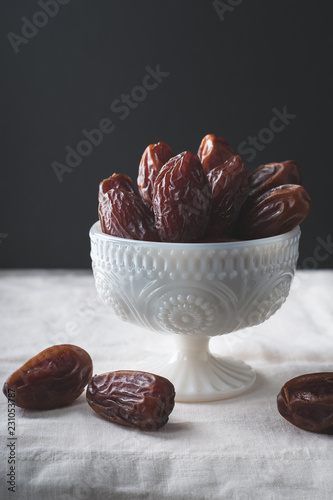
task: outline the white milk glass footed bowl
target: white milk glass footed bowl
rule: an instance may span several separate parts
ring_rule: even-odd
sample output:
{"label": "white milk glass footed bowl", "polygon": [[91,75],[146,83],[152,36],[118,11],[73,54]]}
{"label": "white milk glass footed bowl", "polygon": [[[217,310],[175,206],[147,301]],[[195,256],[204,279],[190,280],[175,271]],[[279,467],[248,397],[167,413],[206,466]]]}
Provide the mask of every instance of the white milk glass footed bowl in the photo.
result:
{"label": "white milk glass footed bowl", "polygon": [[210,337],[229,333],[262,323],[279,309],[288,296],[297,263],[300,232],[299,226],[287,233],[263,239],[221,243],[169,243],[138,241],[114,237],[102,233],[98,221],[90,230],[92,265],[97,291],[102,300],[123,320],[159,333],[172,333],[177,342],[174,352],[167,360],[157,352],[154,363],[147,360],[146,370],[166,377],[174,384],[176,391],[176,400],[186,402],[214,401],[237,395],[249,388],[255,380],[255,373],[252,368],[243,362],[229,357],[218,357],[211,354],[208,346]]}

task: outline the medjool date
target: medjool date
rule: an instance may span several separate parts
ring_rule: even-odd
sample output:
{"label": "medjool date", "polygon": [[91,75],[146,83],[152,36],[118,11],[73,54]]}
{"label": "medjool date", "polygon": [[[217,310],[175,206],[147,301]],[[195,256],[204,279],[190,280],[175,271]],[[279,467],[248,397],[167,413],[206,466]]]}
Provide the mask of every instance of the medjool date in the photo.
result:
{"label": "medjool date", "polygon": [[15,393],[15,404],[22,408],[43,410],[57,408],[71,404],[83,391],[92,376],[92,361],[88,353],[81,348],[74,345],[66,344],[52,346],[46,349],[27,361],[24,365],[13,373],[5,382],[3,389],[4,395]]}
{"label": "medjool date", "polygon": [[277,397],[277,405],[279,413],[287,420],[294,425],[302,429],[313,432],[320,433],[333,434],[333,372],[320,372],[301,375],[292,379],[285,383]]}
{"label": "medjool date", "polygon": [[242,209],[239,217],[233,231],[233,236],[240,239],[254,239],[268,237],[288,232],[301,223],[311,210],[311,200],[309,195],[305,189],[301,186],[292,184],[286,184],[270,190],[266,192],[250,203],[246,203]]}
{"label": "medjool date", "polygon": [[93,410],[103,417],[112,422],[126,426],[137,427],[143,430],[155,430],[161,427],[167,423],[169,416],[174,407],[175,392],[173,384],[165,378],[151,373],[139,371],[129,371],[121,370],[94,376],[91,380],[87,388],[86,395],[87,401]]}
{"label": "medjool date", "polygon": [[162,241],[171,242],[195,242],[203,236],[207,227],[210,215],[212,194],[210,184],[197,155],[190,152],[184,152],[168,160],[159,173],[154,184],[153,207],[155,218],[155,225]]}
{"label": "medjool date", "polygon": [[227,234],[232,225],[235,221],[248,194],[248,171],[247,167],[243,162],[240,156],[231,156],[228,160],[218,167],[210,171],[207,176],[212,189],[212,207],[208,230],[208,236],[219,236]]}
{"label": "medjool date", "polygon": [[163,166],[170,158],[174,156],[170,147],[165,142],[157,142],[159,143],[149,145],[144,152],[140,162],[137,181],[138,189],[143,201],[148,208],[152,210],[152,203],[154,186],[157,175]]}
{"label": "medjool date", "polygon": [[124,191],[135,192],[134,188],[133,183],[130,177],[126,175],[114,173],[113,175],[106,179],[101,182],[99,186],[99,193],[98,197],[99,203],[104,202],[107,198],[107,193],[109,190],[114,188],[124,190]]}
{"label": "medjool date", "polygon": [[198,156],[203,166],[203,168],[207,174],[212,170],[217,167],[223,163],[231,157],[237,154],[227,140],[223,138],[213,134],[207,134],[202,140],[198,152]]}
{"label": "medjool date", "polygon": [[145,205],[139,196],[134,193],[117,189],[112,189],[107,192],[108,199],[103,203],[99,205],[99,216],[101,227],[103,232],[110,235],[129,239],[151,241],[159,241],[159,237],[156,229],[154,225],[154,220],[153,215]]}
{"label": "medjool date", "polygon": [[301,184],[301,173],[299,165],[295,162],[291,160],[279,163],[272,163],[261,165],[249,175],[249,197],[256,197],[273,188],[286,184]]}

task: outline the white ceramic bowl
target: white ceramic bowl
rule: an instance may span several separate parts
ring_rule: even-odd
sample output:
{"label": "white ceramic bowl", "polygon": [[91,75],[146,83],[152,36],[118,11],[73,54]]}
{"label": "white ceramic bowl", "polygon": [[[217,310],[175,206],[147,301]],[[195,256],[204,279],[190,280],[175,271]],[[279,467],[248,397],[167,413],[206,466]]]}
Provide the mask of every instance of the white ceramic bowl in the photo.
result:
{"label": "white ceramic bowl", "polygon": [[92,265],[97,291],[102,300],[122,319],[153,331],[174,334],[178,345],[170,359],[164,360],[157,355],[155,362],[149,366],[150,370],[168,378],[175,384],[177,401],[193,402],[218,400],[238,394],[249,388],[254,382],[255,374],[251,367],[240,361],[229,358],[214,357],[209,350],[208,344],[210,337],[233,332],[240,329],[262,323],[279,309],[288,296],[297,261],[300,232],[299,227],[285,234],[257,240],[220,243],[166,243],[131,240],[114,237],[102,233],[98,221],[90,230]]}

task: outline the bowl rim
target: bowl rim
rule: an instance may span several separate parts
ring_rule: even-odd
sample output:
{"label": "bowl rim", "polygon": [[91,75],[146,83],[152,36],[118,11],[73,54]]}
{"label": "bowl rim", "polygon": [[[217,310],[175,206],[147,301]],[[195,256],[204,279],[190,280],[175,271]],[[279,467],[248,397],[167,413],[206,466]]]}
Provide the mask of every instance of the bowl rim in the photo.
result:
{"label": "bowl rim", "polygon": [[233,248],[240,248],[248,246],[268,245],[274,243],[285,241],[292,237],[300,235],[301,231],[299,225],[288,232],[269,237],[257,239],[225,242],[204,242],[182,243],[171,242],[153,241],[137,240],[118,237],[109,235],[102,232],[99,221],[96,221],[91,227],[89,233],[90,240],[95,236],[105,241],[117,243],[125,245],[138,245],[148,247],[179,249],[196,249],[208,247],[209,249],[224,248],[228,249]]}

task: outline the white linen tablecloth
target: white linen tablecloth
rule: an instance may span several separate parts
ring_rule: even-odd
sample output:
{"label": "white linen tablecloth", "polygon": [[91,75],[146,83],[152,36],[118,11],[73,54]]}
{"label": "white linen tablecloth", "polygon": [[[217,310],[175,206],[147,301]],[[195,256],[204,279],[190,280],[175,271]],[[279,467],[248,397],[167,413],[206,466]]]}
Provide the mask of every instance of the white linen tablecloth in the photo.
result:
{"label": "white linen tablecloth", "polygon": [[[95,414],[86,402],[84,393],[70,407],[42,412],[15,408],[15,493],[8,490],[9,457],[8,406],[6,397],[1,394],[0,495],[2,499],[66,500],[71,499],[178,499],[333,499],[333,436],[314,434],[297,428],[283,419],[277,411],[276,396],[285,381],[300,374],[319,371],[333,371],[333,271],[297,271],[288,300],[277,313],[266,322],[250,330],[211,339],[211,351],[242,359],[253,367],[257,374],[255,385],[245,394],[218,402],[197,404],[176,403],[167,425],[155,432],[145,432],[112,424]],[[159,355],[171,348],[172,336],[157,335],[121,321],[97,300],[92,273],[88,271],[0,271],[0,357],[1,383],[28,359],[47,347],[61,343],[74,343],[89,351],[94,363],[94,374],[117,369],[135,369],[138,361],[154,354]]]}

